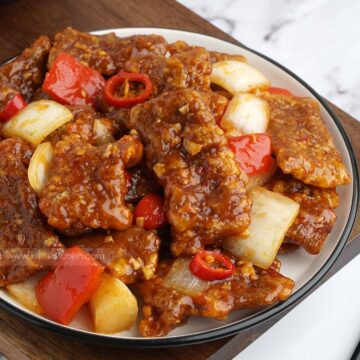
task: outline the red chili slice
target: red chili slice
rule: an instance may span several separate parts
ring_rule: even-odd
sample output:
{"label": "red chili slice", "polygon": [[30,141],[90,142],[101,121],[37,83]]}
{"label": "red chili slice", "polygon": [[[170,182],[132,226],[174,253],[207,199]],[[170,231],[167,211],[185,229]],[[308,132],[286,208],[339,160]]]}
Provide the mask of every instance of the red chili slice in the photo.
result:
{"label": "red chili slice", "polygon": [[[152,88],[152,83],[150,79],[146,74],[138,73],[133,73],[121,72],[116,75],[112,77],[108,80],[106,84],[104,93],[106,102],[110,105],[117,107],[122,107],[126,108],[131,107],[148,99],[151,94]],[[129,82],[141,83],[145,86],[144,91],[137,95],[129,95],[128,90],[129,86]],[[124,84],[125,84],[124,96],[120,96],[116,95],[117,89]]]}
{"label": "red chili slice", "polygon": [[6,121],[16,114],[16,113],[27,105],[21,94],[16,94],[7,104],[4,109],[0,114],[0,121]]}
{"label": "red chili slice", "polygon": [[230,258],[223,254],[214,251],[202,250],[194,256],[189,265],[190,271],[197,277],[203,280],[209,281],[220,280],[230,277],[236,270],[235,265],[231,262]]}
{"label": "red chili slice", "polygon": [[293,96],[293,94],[288,90],[283,88],[275,87],[271,87],[267,90],[272,94],[279,94],[287,96]]}

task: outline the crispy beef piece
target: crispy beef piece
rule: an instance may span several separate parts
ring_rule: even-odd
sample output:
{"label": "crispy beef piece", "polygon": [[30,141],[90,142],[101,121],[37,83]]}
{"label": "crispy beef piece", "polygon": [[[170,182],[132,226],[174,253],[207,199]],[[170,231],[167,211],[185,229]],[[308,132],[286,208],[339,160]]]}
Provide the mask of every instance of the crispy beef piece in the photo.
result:
{"label": "crispy beef piece", "polygon": [[95,147],[85,141],[59,141],[54,148],[54,155],[50,169],[48,180],[40,195],[39,207],[48,219],[48,223],[55,228],[70,236],[82,233],[90,228],[116,229],[121,230],[131,226],[132,220],[132,213],[123,200],[127,190],[124,168],[128,166],[133,166],[141,160],[142,154],[142,145],[137,134],[123,136],[119,141],[109,144]]}
{"label": "crispy beef piece", "polygon": [[211,63],[213,63],[213,64],[220,61],[231,60],[239,61],[243,62],[247,62],[246,58],[242,55],[236,54],[230,54],[213,51],[209,51],[210,55]]}
{"label": "crispy beef piece", "polygon": [[296,179],[288,175],[284,175],[279,171],[267,186],[272,191],[277,192],[294,200],[299,203],[300,207],[299,214],[287,233],[284,242],[302,246],[305,250],[311,254],[318,254],[322,248],[328,235],[332,229],[336,219],[336,215],[334,210],[338,205],[338,195],[335,189],[326,189],[307,185]]}
{"label": "crispy beef piece", "polygon": [[0,142],[0,255],[0,287],[25,280],[30,275],[53,266],[58,255],[62,252],[63,246],[42,217],[37,204],[37,197],[28,181],[27,169],[32,153],[32,147],[19,138],[10,138]]}
{"label": "crispy beef piece", "polygon": [[154,275],[158,261],[158,254],[160,246],[160,240],[156,234],[151,231],[147,231],[142,228],[134,226],[122,231],[111,231],[107,233],[83,236],[75,242],[71,241],[71,245],[77,245],[83,248],[97,259],[101,263],[106,266],[109,272],[127,284],[133,283],[139,279],[148,280]]}
{"label": "crispy beef piece", "polygon": [[124,65],[124,70],[128,72],[139,72],[147,74],[151,78],[153,86],[152,95],[156,95],[165,91],[184,88],[192,88],[202,90],[208,90],[210,87],[210,74],[212,70],[209,53],[203,47],[194,47],[187,51],[178,53],[168,57],[153,54],[140,57],[132,58]]}
{"label": "crispy beef piece", "polygon": [[150,193],[161,193],[162,189],[157,181],[153,172],[147,167],[145,163],[140,163],[140,164],[127,170],[131,177],[131,184],[125,197],[125,201],[128,203],[137,203],[141,198]]}
{"label": "crispy beef piece", "polygon": [[229,313],[237,309],[250,308],[269,305],[288,298],[294,286],[294,282],[278,273],[273,268],[267,271],[255,269],[252,264],[244,260],[236,262],[236,273],[229,278],[222,281],[208,282],[208,286],[202,292],[189,295],[164,286],[163,280],[170,270],[173,260],[160,262],[155,275],[152,279],[135,284],[135,288],[144,300],[143,313],[143,318],[139,326],[140,333],[146,337],[167,335],[170,330],[185,323],[187,318],[194,315],[214,318],[220,320],[225,319]]}
{"label": "crispy beef piece", "polygon": [[[212,64],[220,61],[229,60],[234,60],[243,62],[247,62],[246,58],[242,55],[236,54],[231,54],[223,53],[215,51],[207,51],[210,55],[210,60]],[[186,52],[195,48],[197,48],[197,46],[190,45],[185,42],[180,40],[173,43],[168,44],[167,48],[170,54],[173,55],[181,53]]]}
{"label": "crispy beef piece", "polygon": [[148,35],[135,35],[127,37],[121,38],[117,38],[115,42],[108,44],[108,48],[115,63],[118,70],[122,70],[126,62],[131,58],[133,59],[149,55],[157,55],[164,56],[167,52],[167,41],[161,36],[153,34]]}
{"label": "crispy beef piece", "polygon": [[[137,56],[132,56],[124,65],[123,70],[129,72],[139,72],[147,74],[151,79],[153,87],[151,96],[155,97],[165,91],[186,88],[191,88],[203,90],[210,90],[210,80],[209,76],[212,69],[209,53],[204,48],[198,47],[190,47],[186,51],[175,53],[173,56],[167,57],[159,53],[150,53],[146,55],[137,54]],[[96,98],[96,106],[99,111],[106,114],[110,118],[114,120],[122,129],[128,128],[129,116],[129,109],[112,107],[107,104],[102,93]]]}
{"label": "crispy beef piece", "polygon": [[22,54],[10,62],[0,67],[0,113],[7,103],[13,98],[15,94],[20,93],[26,101],[30,100],[35,90],[42,84],[46,68],[46,62],[50,47],[50,39],[46,36],[41,36],[28,48],[24,50]]}
{"label": "crispy beef piece", "polygon": [[93,145],[101,145],[115,141],[114,138],[119,132],[119,127],[116,122],[98,113],[90,106],[68,106],[75,118],[70,122],[57,129],[48,136],[45,141],[50,141],[54,146],[58,141],[65,140],[78,140],[87,142]]}
{"label": "crispy beef piece", "polygon": [[247,196],[243,175],[232,152],[228,149],[226,139],[223,132],[216,124],[216,120],[221,117],[227,103],[225,98],[210,92],[201,92],[190,89],[184,89],[163,94],[159,97],[138,105],[132,109],[128,126],[138,130],[143,141],[148,167],[154,170],[165,191],[165,205],[169,222],[172,226],[172,253],[176,256],[183,254],[194,254],[206,245],[220,242],[225,237],[239,234],[246,229],[250,221],[249,214],[251,203]]}
{"label": "crispy beef piece", "polygon": [[81,32],[70,27],[56,34],[55,37],[53,46],[50,51],[48,63],[48,68],[50,68],[52,64],[61,52],[66,52],[68,53],[83,63],[105,75],[113,75],[116,71],[116,66],[108,50],[109,45],[115,42],[118,38],[112,33],[101,36],[93,35]]}
{"label": "crispy beef piece", "polygon": [[76,58],[83,63],[105,75],[112,75],[119,71],[123,68],[125,62],[132,57],[142,56],[148,54],[154,54],[165,55],[167,42],[163,37],[156,35],[136,35],[123,38],[119,38],[113,33],[102,35],[93,35],[76,30],[69,27],[55,35],[55,41],[50,53],[48,67],[50,67],[60,52],[65,51]]}
{"label": "crispy beef piece", "polygon": [[332,188],[340,185],[349,183],[351,180],[343,162],[340,154],[334,145],[331,136],[326,127],[321,117],[318,103],[314,100],[309,98],[303,98],[292,96],[287,96],[275,94],[263,93],[263,98],[268,101],[270,108],[270,119],[269,126],[267,131],[271,137],[273,150],[277,160],[278,165],[284,173],[291,175],[307,184],[327,188]]}

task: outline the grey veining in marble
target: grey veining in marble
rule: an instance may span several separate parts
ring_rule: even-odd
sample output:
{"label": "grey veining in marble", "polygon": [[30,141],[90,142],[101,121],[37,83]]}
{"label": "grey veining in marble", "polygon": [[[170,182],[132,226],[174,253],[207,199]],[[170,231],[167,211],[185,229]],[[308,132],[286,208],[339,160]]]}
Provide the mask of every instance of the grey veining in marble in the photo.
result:
{"label": "grey veining in marble", "polygon": [[355,117],[360,120],[360,0],[180,0],[178,1],[248,46],[267,55],[281,63],[297,74],[322,95]]}

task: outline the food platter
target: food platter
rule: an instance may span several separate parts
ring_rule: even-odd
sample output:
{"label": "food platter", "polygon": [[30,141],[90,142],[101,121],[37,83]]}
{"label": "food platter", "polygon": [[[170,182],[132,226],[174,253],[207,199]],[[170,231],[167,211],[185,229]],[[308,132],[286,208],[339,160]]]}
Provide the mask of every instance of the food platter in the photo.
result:
{"label": "food platter", "polygon": [[141,338],[135,326],[131,329],[117,334],[108,335],[96,334],[90,331],[90,326],[85,308],[80,312],[69,326],[60,325],[36,314],[23,307],[13,300],[5,291],[1,291],[1,305],[10,312],[32,323],[79,340],[116,345],[153,347],[181,345],[207,341],[230,335],[251,327],[266,320],[287,308],[303,297],[314,287],[336,260],[344,247],[349,236],[355,219],[358,196],[358,176],[353,152],[349,141],[339,121],[319,95],[300,79],[289,71],[272,60],[252,50],[211,37],[199,34],[175,30],[151,28],[129,28],[127,29],[112,29],[94,32],[99,35],[114,31],[118,36],[128,36],[138,34],[156,34],[164,36],[169,42],[183,40],[192,45],[201,45],[211,50],[233,54],[242,54],[248,59],[249,63],[266,75],[273,85],[287,88],[293,93],[299,96],[306,96],[315,98],[321,105],[321,114],[348,169],[353,180],[351,185],[342,186],[338,189],[340,201],[339,207],[336,211],[338,219],[320,255],[312,256],[301,250],[280,257],[282,264],[282,273],[295,280],[296,286],[293,295],[285,301],[270,307],[257,310],[242,310],[233,312],[226,321],[219,321],[195,317],[189,320],[187,324],[172,331],[164,338]]}

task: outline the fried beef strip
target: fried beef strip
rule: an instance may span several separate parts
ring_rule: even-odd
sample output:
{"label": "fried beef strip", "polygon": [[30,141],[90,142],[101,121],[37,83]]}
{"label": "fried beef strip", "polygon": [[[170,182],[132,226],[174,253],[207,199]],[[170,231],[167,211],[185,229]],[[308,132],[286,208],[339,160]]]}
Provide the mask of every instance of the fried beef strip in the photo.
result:
{"label": "fried beef strip", "polygon": [[90,228],[118,229],[122,230],[132,225],[132,213],[125,203],[124,198],[127,188],[124,168],[132,166],[139,162],[142,156],[142,145],[135,131],[130,135],[126,135],[116,142],[96,147],[84,141],[59,141],[54,148],[54,155],[49,172],[48,180],[40,195],[39,207],[46,216],[50,225],[70,236],[82,233]]}
{"label": "fried beef strip", "polygon": [[41,270],[50,268],[55,262],[58,255],[64,250],[57,236],[53,234],[50,228],[42,217],[37,204],[37,197],[28,181],[27,169],[33,149],[25,142],[18,138],[10,138],[0,142],[0,255],[0,287],[25,280],[29,276]]}
{"label": "fried beef strip", "polygon": [[79,140],[87,142],[93,145],[101,145],[115,141],[114,137],[119,133],[119,127],[116,122],[98,113],[90,106],[68,106],[74,117],[72,121],[62,126],[50,134],[45,141],[49,141],[53,145],[62,140]]}
{"label": "fried beef strip", "polygon": [[149,35],[135,35],[127,37],[122,38],[118,38],[114,43],[109,43],[108,48],[109,46],[110,51],[118,70],[122,70],[127,60],[132,59],[149,55],[157,55],[164,56],[167,52],[167,41],[160,35],[151,34]]}
{"label": "fried beef strip", "polygon": [[[151,53],[141,56],[140,53],[136,56],[132,56],[124,65],[123,70],[127,72],[140,73],[144,73],[148,75],[152,82],[152,95],[154,98],[165,91],[187,88],[192,88],[202,90],[210,90],[210,74],[212,70],[212,66],[210,60],[210,56],[206,49],[201,47],[188,47],[182,51],[175,52],[172,56],[168,57],[163,54]],[[98,109],[112,119],[119,125],[121,129],[127,129],[129,120],[129,109],[110,107],[105,100],[103,94],[100,94],[95,102]]]}
{"label": "fried beef strip", "polygon": [[112,75],[123,69],[124,63],[132,57],[142,56],[148,54],[154,54],[165,55],[167,42],[162,36],[154,35],[136,35],[123,38],[119,38],[113,33],[102,35],[93,35],[76,30],[69,27],[55,35],[55,42],[50,52],[48,66],[50,67],[60,52],[65,51],[76,58],[83,63],[105,75]]}
{"label": "fried beef strip", "polygon": [[61,52],[66,52],[68,53],[83,63],[105,75],[113,75],[116,71],[116,66],[111,56],[107,50],[109,44],[116,41],[116,36],[112,33],[101,36],[92,35],[87,33],[83,33],[70,27],[68,27],[55,35],[53,46],[50,51],[48,63],[48,68],[50,68],[52,64]]}
{"label": "fried beef strip", "polygon": [[24,50],[22,54],[10,62],[0,67],[0,113],[9,101],[18,93],[22,95],[25,101],[29,101],[31,98],[35,90],[42,84],[46,68],[46,62],[50,47],[50,39],[46,36],[40,36],[30,47]]}
{"label": "fried beef strip", "polygon": [[239,61],[243,62],[247,62],[246,58],[242,55],[236,54],[230,54],[213,51],[210,51],[210,57],[211,61],[213,64],[217,62],[229,60]]}
{"label": "fried beef strip", "polygon": [[309,185],[327,188],[332,188],[340,185],[349,183],[351,180],[342,160],[339,152],[334,145],[330,134],[327,129],[321,117],[318,103],[314,100],[309,98],[303,98],[292,96],[287,96],[275,94],[263,93],[263,98],[268,101],[270,108],[270,120],[268,130],[267,130],[271,138],[273,150],[277,160],[278,165],[284,173],[289,174]]}
{"label": "fried beef strip", "polygon": [[107,233],[87,235],[85,235],[75,241],[71,241],[71,245],[77,245],[83,248],[97,259],[101,263],[106,266],[109,272],[127,284],[133,283],[139,279],[148,280],[154,275],[158,261],[158,254],[160,246],[160,240],[156,234],[151,231],[147,231],[142,228],[134,226],[122,231],[111,231]]}
{"label": "fried beef strip", "polygon": [[[242,55],[236,54],[231,54],[223,53],[215,51],[207,51],[210,55],[210,60],[212,64],[220,61],[229,60],[234,60],[244,62],[246,62],[246,58]],[[188,44],[184,41],[179,40],[173,43],[168,44],[167,48],[171,55],[187,52],[192,49],[196,48],[198,46],[193,46]]]}
{"label": "fried beef strip", "polygon": [[222,130],[217,126],[216,121],[222,115],[227,102],[225,98],[210,92],[202,92],[190,89],[183,89],[163,94],[159,97],[138,105],[132,109],[128,126],[138,130],[144,143],[145,154],[149,168],[154,170],[160,182],[165,189],[165,205],[169,222],[172,226],[172,238],[171,251],[176,256],[183,254],[194,254],[206,245],[216,243],[228,236],[237,235],[247,228],[250,221],[249,214],[251,203],[247,196],[243,175],[232,152],[228,149],[226,139]]}
{"label": "fried beef strip", "polygon": [[302,246],[305,250],[311,254],[318,254],[322,248],[326,240],[328,235],[331,231],[336,220],[336,215],[334,210],[338,205],[338,195],[335,189],[326,189],[307,185],[289,175],[285,175],[279,171],[267,186],[272,191],[277,192],[294,200],[299,203],[300,207],[299,214],[293,224],[288,231],[283,242]]}
{"label": "fried beef strip", "polygon": [[165,91],[183,88],[192,88],[202,90],[208,90],[210,87],[210,74],[212,70],[212,66],[210,60],[210,56],[206,49],[201,47],[194,47],[186,51],[177,53],[169,57],[153,54],[132,58],[124,64],[124,70],[128,72],[145,73],[151,78],[153,86],[152,95],[155,96]]}
{"label": "fried beef strip", "polygon": [[219,320],[225,319],[230,312],[237,309],[250,308],[261,306],[270,305],[278,301],[284,300],[290,296],[295,283],[290,279],[281,275],[272,268],[268,270],[259,270],[254,268],[251,263],[240,259],[236,264],[236,273],[229,278],[221,281],[211,282],[205,282],[205,288],[195,294],[184,293],[173,288],[165,287],[164,279],[169,272],[173,264],[173,260],[161,261],[155,275],[151,280],[135,283],[135,288],[142,297],[145,303],[143,307],[143,318],[139,326],[140,333],[146,337],[167,335],[170,330],[181,325],[191,316],[195,315],[215,318]]}

